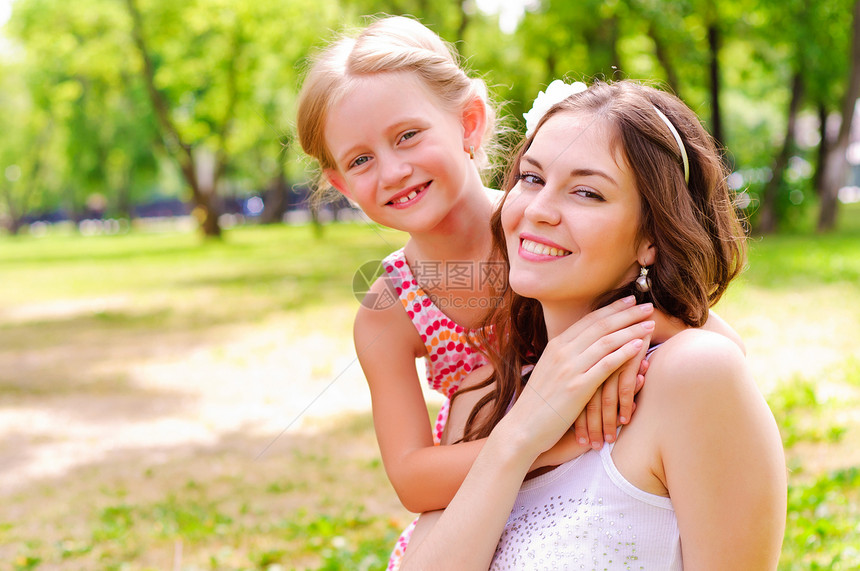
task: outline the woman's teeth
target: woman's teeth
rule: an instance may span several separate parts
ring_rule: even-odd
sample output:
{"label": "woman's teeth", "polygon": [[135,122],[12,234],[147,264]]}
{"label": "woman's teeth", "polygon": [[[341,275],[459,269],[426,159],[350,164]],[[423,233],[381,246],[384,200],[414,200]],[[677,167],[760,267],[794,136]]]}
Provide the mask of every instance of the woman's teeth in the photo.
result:
{"label": "woman's teeth", "polygon": [[546,255],[558,257],[568,256],[571,252],[566,250],[548,246],[528,239],[523,239],[521,243],[522,248],[528,252],[540,255]]}

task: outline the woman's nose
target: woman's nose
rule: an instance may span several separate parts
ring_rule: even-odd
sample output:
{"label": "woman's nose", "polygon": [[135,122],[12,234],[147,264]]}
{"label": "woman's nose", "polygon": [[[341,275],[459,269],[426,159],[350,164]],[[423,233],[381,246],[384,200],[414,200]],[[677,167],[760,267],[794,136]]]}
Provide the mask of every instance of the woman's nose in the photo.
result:
{"label": "woman's nose", "polygon": [[524,215],[531,223],[543,223],[553,225],[560,223],[560,213],[557,202],[557,198],[545,187],[527,197],[523,196],[522,198],[528,201],[524,211]]}

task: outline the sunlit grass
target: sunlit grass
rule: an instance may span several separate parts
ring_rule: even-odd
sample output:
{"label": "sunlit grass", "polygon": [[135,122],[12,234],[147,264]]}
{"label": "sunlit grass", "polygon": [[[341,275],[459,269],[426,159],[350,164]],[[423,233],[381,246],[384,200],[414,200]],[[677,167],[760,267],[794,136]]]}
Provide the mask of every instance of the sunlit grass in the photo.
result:
{"label": "sunlit grass", "polygon": [[[0,557],[17,569],[168,569],[181,559],[183,569],[376,569],[383,566],[394,540],[410,517],[399,506],[380,463],[369,413],[360,413],[321,424],[312,437],[283,436],[263,458],[256,457],[273,439],[239,432],[210,447],[197,447],[157,464],[141,464],[129,456],[120,468],[97,464],[75,469],[58,482],[36,482],[4,500],[0,513]],[[351,284],[356,268],[404,244],[405,235],[362,224],[328,225],[321,240],[310,227],[249,227],[230,230],[224,241],[202,244],[195,233],[132,234],[116,236],[25,236],[0,240],[0,357],[13,364],[0,371],[0,394],[8,405],[47,402],[59,395],[119,390],[125,381],[114,372],[100,378],[99,367],[70,368],[68,362],[44,364],[56,350],[84,354],[95,364],[143,352],[166,334],[191,339],[217,337],[235,326],[253,326],[275,315],[288,320],[298,333],[322,332],[349,345],[351,316],[356,306]],[[749,269],[716,309],[746,338],[748,353],[780,425],[790,467],[789,518],[780,569],[856,569],[860,564],[859,502],[860,420],[860,222],[834,234],[773,236],[752,242]],[[315,363],[310,371],[323,379],[339,372],[328,363]],[[16,354],[39,355],[43,362],[13,362]],[[238,357],[213,353],[216,364]]]}

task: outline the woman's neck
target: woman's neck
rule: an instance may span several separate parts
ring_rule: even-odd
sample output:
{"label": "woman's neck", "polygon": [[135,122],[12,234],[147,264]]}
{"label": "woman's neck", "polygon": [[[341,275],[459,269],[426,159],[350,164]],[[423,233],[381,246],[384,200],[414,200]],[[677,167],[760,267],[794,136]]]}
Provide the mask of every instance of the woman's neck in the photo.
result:
{"label": "woman's neck", "polygon": [[559,335],[583,317],[589,313],[589,307],[582,305],[576,305],[569,302],[563,304],[542,303],[543,310],[547,333],[547,338],[552,339]]}
{"label": "woman's neck", "polygon": [[[590,312],[590,306],[576,306],[570,303],[557,305],[546,303],[542,304],[547,331],[547,338],[551,339],[560,334]],[[651,338],[651,344],[655,345],[664,342],[679,332],[689,328],[682,320],[668,315],[659,310],[655,310],[648,319],[655,320],[655,328]]]}

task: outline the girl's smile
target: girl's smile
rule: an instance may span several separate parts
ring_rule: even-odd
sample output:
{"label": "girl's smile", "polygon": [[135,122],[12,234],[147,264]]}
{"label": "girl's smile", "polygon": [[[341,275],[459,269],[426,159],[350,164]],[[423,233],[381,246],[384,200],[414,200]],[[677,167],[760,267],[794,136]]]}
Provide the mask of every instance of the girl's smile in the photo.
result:
{"label": "girl's smile", "polygon": [[424,184],[407,189],[398,193],[390,200],[385,205],[396,208],[408,208],[413,205],[424,196],[426,190],[431,185],[431,181]]}

